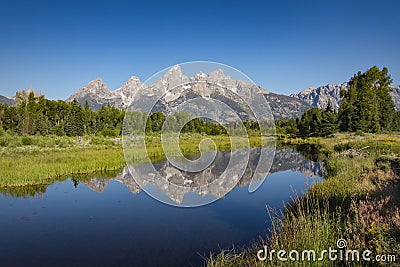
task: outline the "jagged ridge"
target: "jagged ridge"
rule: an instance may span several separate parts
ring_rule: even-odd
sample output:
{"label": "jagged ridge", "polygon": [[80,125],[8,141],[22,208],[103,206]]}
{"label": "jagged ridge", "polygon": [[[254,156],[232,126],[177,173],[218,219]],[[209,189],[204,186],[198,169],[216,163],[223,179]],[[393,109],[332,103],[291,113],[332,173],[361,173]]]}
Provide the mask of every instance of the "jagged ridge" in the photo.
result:
{"label": "jagged ridge", "polygon": [[0,95],[0,104],[13,105],[15,104],[15,101],[14,100],[4,96]]}
{"label": "jagged ridge", "polygon": [[[299,92],[300,93],[292,94],[290,96],[306,102],[313,107],[324,108],[328,105],[328,100],[330,100],[333,108],[338,110],[340,105],[342,101],[340,94],[341,90],[347,90],[348,86],[349,86],[347,82],[340,84],[330,84],[318,87],[310,87]],[[400,109],[400,86],[391,86],[391,91],[390,93],[394,102],[396,110],[399,111]]]}
{"label": "jagged ridge", "polygon": [[[239,100],[233,96],[238,92],[249,92],[254,89],[255,85],[238,80],[234,80],[227,76],[219,69],[207,74],[201,72],[196,74],[192,77],[188,77],[183,74],[179,65],[176,65],[166,72],[163,77],[148,87],[140,82],[138,78],[133,76],[121,87],[112,92],[100,78],[90,82],[85,86],[73,93],[67,100],[69,102],[75,99],[82,105],[87,101],[90,107],[94,109],[98,109],[102,106],[109,104],[118,108],[127,108],[132,101],[141,102],[144,110],[146,106],[151,102],[154,91],[163,93],[168,92],[163,100],[157,107],[158,110],[163,111],[180,103],[194,96],[201,97],[212,97],[222,101],[231,101],[236,102]],[[273,114],[275,118],[300,117],[303,112],[311,107],[308,103],[299,99],[289,96],[271,93],[261,88],[265,93],[264,95],[270,105]],[[179,85],[185,85],[173,91],[169,90]],[[191,83],[195,85],[189,90],[185,91]],[[200,81],[205,82],[203,86],[196,82]],[[223,90],[220,88],[229,88],[230,90]],[[241,107],[237,111],[242,112]],[[218,90],[214,89],[219,86]]]}

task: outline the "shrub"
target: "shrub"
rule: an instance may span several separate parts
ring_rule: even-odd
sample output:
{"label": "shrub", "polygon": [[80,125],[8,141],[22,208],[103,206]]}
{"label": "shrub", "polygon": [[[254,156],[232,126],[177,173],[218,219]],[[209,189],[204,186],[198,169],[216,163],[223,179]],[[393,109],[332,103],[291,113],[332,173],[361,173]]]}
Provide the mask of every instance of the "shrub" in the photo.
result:
{"label": "shrub", "polygon": [[53,127],[50,132],[53,134],[54,134],[58,136],[64,136],[65,134],[63,126],[59,125],[57,125]]}
{"label": "shrub", "polygon": [[0,139],[0,146],[3,147],[7,147],[9,144],[9,139],[5,136],[1,136]]}
{"label": "shrub", "polygon": [[335,145],[334,146],[334,151],[338,152],[342,152],[346,150],[352,149],[353,147],[348,143],[340,143]]}
{"label": "shrub", "polygon": [[101,135],[103,135],[105,137],[116,137],[117,135],[115,130],[107,129],[105,129],[101,131]]}
{"label": "shrub", "polygon": [[23,136],[21,140],[22,144],[22,145],[26,146],[24,145],[32,145],[33,142],[31,137],[25,136]]}
{"label": "shrub", "polygon": [[356,136],[365,136],[364,132],[361,130],[357,130],[355,133]]}

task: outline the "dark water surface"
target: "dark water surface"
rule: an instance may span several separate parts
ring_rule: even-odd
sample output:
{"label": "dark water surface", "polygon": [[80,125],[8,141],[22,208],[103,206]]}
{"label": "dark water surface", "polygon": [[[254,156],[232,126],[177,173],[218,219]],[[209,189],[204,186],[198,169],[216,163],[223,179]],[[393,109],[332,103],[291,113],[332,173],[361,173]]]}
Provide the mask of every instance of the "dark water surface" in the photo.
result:
{"label": "dark water surface", "polygon": [[278,149],[270,174],[259,189],[255,193],[249,194],[246,181],[241,181],[238,186],[222,199],[206,206],[194,208],[181,208],[169,206],[153,199],[137,187],[123,172],[113,179],[99,177],[78,182],[70,179],[47,186],[43,192],[30,196],[24,197],[12,192],[0,194],[0,266],[164,266],[202,266],[204,262],[203,257],[224,248],[247,246],[258,239],[260,235],[265,237],[269,221],[266,205],[279,209],[295,195],[304,192],[309,185],[321,179],[321,163],[308,160],[292,149]]}

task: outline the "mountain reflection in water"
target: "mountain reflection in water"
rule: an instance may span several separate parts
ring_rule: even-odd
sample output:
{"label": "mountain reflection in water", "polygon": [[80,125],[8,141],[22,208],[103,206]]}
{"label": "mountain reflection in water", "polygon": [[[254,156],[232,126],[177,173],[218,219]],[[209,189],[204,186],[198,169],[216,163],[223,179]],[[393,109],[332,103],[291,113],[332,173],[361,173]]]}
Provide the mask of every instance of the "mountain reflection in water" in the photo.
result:
{"label": "mountain reflection in water", "polygon": [[[171,186],[158,179],[155,179],[153,173],[149,171],[152,164],[148,163],[130,167],[131,171],[130,173],[128,167],[124,167],[113,180],[117,181],[125,185],[134,195],[141,191],[141,187],[136,181],[142,182],[141,186],[152,186],[162,191],[164,195],[178,204],[182,204],[186,195],[191,192],[191,186],[202,186],[200,190],[194,191],[199,195],[203,197],[209,195],[219,198],[225,197],[225,187],[218,184],[210,185],[211,181],[216,181],[224,171],[229,161],[230,155],[230,151],[219,151],[216,158],[211,166],[200,172],[189,172],[183,171],[175,167],[166,160],[162,162],[154,164],[156,170],[164,178],[174,185],[182,185],[178,188]],[[293,149],[277,149],[275,155],[273,163],[270,170],[270,174],[288,170],[299,172],[308,177],[316,178],[322,176],[322,162],[314,162],[309,160]],[[258,159],[260,152],[260,148],[252,148],[250,152],[250,158],[243,176],[236,185],[232,184],[232,187],[244,187],[249,185],[253,174],[257,166]],[[94,191],[101,192],[105,189],[110,182],[110,178],[101,178],[97,177],[82,182]],[[235,170],[231,170],[233,176]],[[185,187],[186,183],[190,185]]]}
{"label": "mountain reflection in water", "polygon": [[[251,152],[250,161],[242,178],[232,191],[211,205],[184,209],[162,204],[144,193],[126,168],[113,173],[104,173],[95,177],[76,176],[62,179],[48,186],[25,187],[1,189],[0,196],[0,225],[1,229],[0,248],[0,261],[2,266],[57,266],[61,267],[78,266],[204,266],[204,259],[209,253],[231,248],[234,243],[236,248],[247,247],[258,240],[259,236],[267,236],[270,222],[266,205],[277,211],[283,209],[285,203],[290,202],[294,194],[305,192],[310,184],[320,181],[322,173],[322,164],[308,160],[293,149],[277,149],[270,173],[256,192],[249,194],[248,188],[257,157],[258,149],[254,148]],[[229,159],[229,151],[220,151],[213,166],[200,173],[188,173],[179,171],[165,161],[156,163],[157,170],[167,175],[171,181],[181,182],[190,179],[194,185],[215,179],[224,169]],[[174,192],[167,187],[159,188],[149,184],[164,194],[166,198],[184,202],[193,197],[206,198],[213,194],[219,195],[217,188],[205,187],[208,191],[196,193]],[[139,173],[145,165],[133,166],[134,175]]]}
{"label": "mountain reflection in water", "polygon": [[[231,151],[218,151],[217,155],[212,165],[200,172],[188,172],[180,170],[171,164],[166,160],[156,163],[147,163],[134,166],[130,166],[131,170],[130,173],[128,167],[124,167],[117,174],[107,173],[106,178],[101,174],[95,174],[94,177],[71,177],[76,186],[80,183],[84,184],[94,191],[102,193],[112,180],[117,181],[124,185],[132,194],[137,194],[142,190],[136,181],[137,177],[130,175],[145,175],[151,164],[164,177],[168,177],[169,182],[180,185],[184,185],[189,184],[186,190],[175,190],[171,187],[163,187],[154,180],[152,185],[158,187],[168,198],[173,200],[177,203],[182,203],[185,195],[190,191],[190,186],[200,186],[216,180],[222,174],[229,162]],[[305,176],[314,178],[323,177],[323,162],[315,162],[307,159],[301,154],[295,150],[290,148],[276,148],[275,155],[269,174],[289,170],[301,173]],[[16,197],[33,197],[36,195],[40,196],[46,192],[46,185],[32,186],[1,189],[0,194]],[[257,163],[260,152],[260,148],[252,148],[250,151],[250,157],[244,174],[235,187],[244,187],[249,185]],[[219,198],[224,197],[224,192],[219,192],[218,187],[213,187],[207,191],[197,192],[202,196],[209,194]]]}

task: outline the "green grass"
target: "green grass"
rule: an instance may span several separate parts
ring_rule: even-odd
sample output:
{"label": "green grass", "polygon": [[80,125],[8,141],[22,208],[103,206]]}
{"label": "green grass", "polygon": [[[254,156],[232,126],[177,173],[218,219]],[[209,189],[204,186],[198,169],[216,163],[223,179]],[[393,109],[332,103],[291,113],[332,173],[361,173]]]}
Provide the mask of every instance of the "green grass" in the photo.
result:
{"label": "green grass", "polygon": [[[269,251],[273,250],[278,251],[282,249],[288,251],[295,249],[299,251],[313,249],[318,253],[330,247],[336,248],[336,241],[340,238],[346,238],[348,249],[370,250],[375,253],[400,255],[400,203],[396,199],[400,187],[396,185],[399,178],[400,156],[400,142],[399,135],[367,135],[362,136],[347,134],[340,134],[333,138],[318,138],[296,139],[284,138],[279,142],[289,145],[313,144],[321,146],[321,150],[326,156],[325,162],[327,170],[326,179],[320,183],[314,184],[304,196],[296,199],[285,208],[283,214],[276,214],[269,209],[272,226],[269,230],[271,234],[259,242],[244,250],[225,250],[210,256],[207,261],[207,266],[340,266],[377,266],[375,262],[371,263],[363,262],[313,261],[302,261],[286,262],[278,261],[276,256],[272,261],[258,261],[256,252],[265,245]],[[344,156],[340,152],[352,148],[356,149],[369,146],[364,156]]]}
{"label": "green grass", "polygon": [[125,162],[120,139],[116,138],[106,138],[95,136],[85,136],[80,140],[76,137],[42,136],[21,136],[13,134],[3,134],[0,137],[0,188],[46,185],[58,180],[63,180],[72,175],[79,174],[85,174],[102,171],[116,170],[124,166]]}
{"label": "green grass", "polygon": [[0,187],[19,186],[35,185],[53,183],[56,179],[70,175],[80,173],[87,173],[99,171],[105,171],[118,169],[125,164],[124,157],[121,149],[116,147],[94,148],[76,148],[74,147],[61,150],[47,151],[35,151],[34,153],[3,156],[0,165],[1,172],[0,181]]}
{"label": "green grass", "polygon": [[[372,250],[390,253],[399,253],[400,247],[398,238],[400,226],[399,207],[391,203],[390,196],[385,193],[389,182],[398,178],[395,172],[400,166],[400,135],[339,134],[331,138],[308,138],[304,139],[284,137],[279,141],[279,145],[300,147],[312,159],[317,152],[323,155],[327,171],[326,179],[322,182],[313,185],[304,197],[296,199],[287,206],[283,214],[269,213],[274,224],[270,229],[271,236],[245,250],[226,250],[210,256],[207,261],[207,266],[288,266],[281,262],[259,262],[256,257],[256,252],[263,244],[267,245],[269,250],[312,249],[320,251],[330,246],[334,247],[338,238],[345,237],[350,248],[368,248]],[[21,196],[31,195],[35,192],[44,192],[44,185],[71,177],[80,177],[96,172],[106,172],[112,170],[118,170],[125,165],[125,161],[121,139],[92,136],[85,136],[80,143],[77,138],[48,136],[25,136],[9,135],[3,133],[0,137],[0,192]],[[180,137],[180,148],[184,154],[199,154],[199,142],[205,138],[210,138],[215,142],[217,149],[232,149],[228,136],[204,136],[197,134],[185,134]],[[165,157],[159,136],[155,135],[146,137],[147,153],[151,160],[160,160]],[[126,150],[130,161],[138,164],[149,160],[145,151],[138,149],[134,145]],[[334,266],[337,262],[291,262],[291,266]],[[342,152],[349,149],[357,149],[368,146],[364,156],[342,156]],[[250,146],[264,145],[269,142],[253,136],[249,139]],[[238,141],[238,147],[246,145],[246,139]],[[205,150],[213,148],[209,145]]]}
{"label": "green grass", "polygon": [[[76,137],[42,136],[25,136],[4,134],[0,135],[0,155],[1,159],[0,166],[0,188],[51,184],[57,180],[61,180],[75,174],[88,174],[94,172],[116,170],[126,165],[125,161],[121,138],[108,138],[96,136],[85,136],[80,140]],[[129,163],[138,164],[151,160],[156,161],[165,158],[159,135],[151,135],[146,137],[146,151],[134,144],[125,151]],[[218,150],[232,149],[229,136],[203,136],[199,134],[185,134],[180,136],[180,148],[185,155],[199,154],[199,144],[205,137],[213,140]],[[250,146],[258,146],[264,142],[258,137],[250,137]],[[237,148],[246,146],[246,139],[239,139]],[[213,146],[207,146],[204,151],[213,149]]]}

